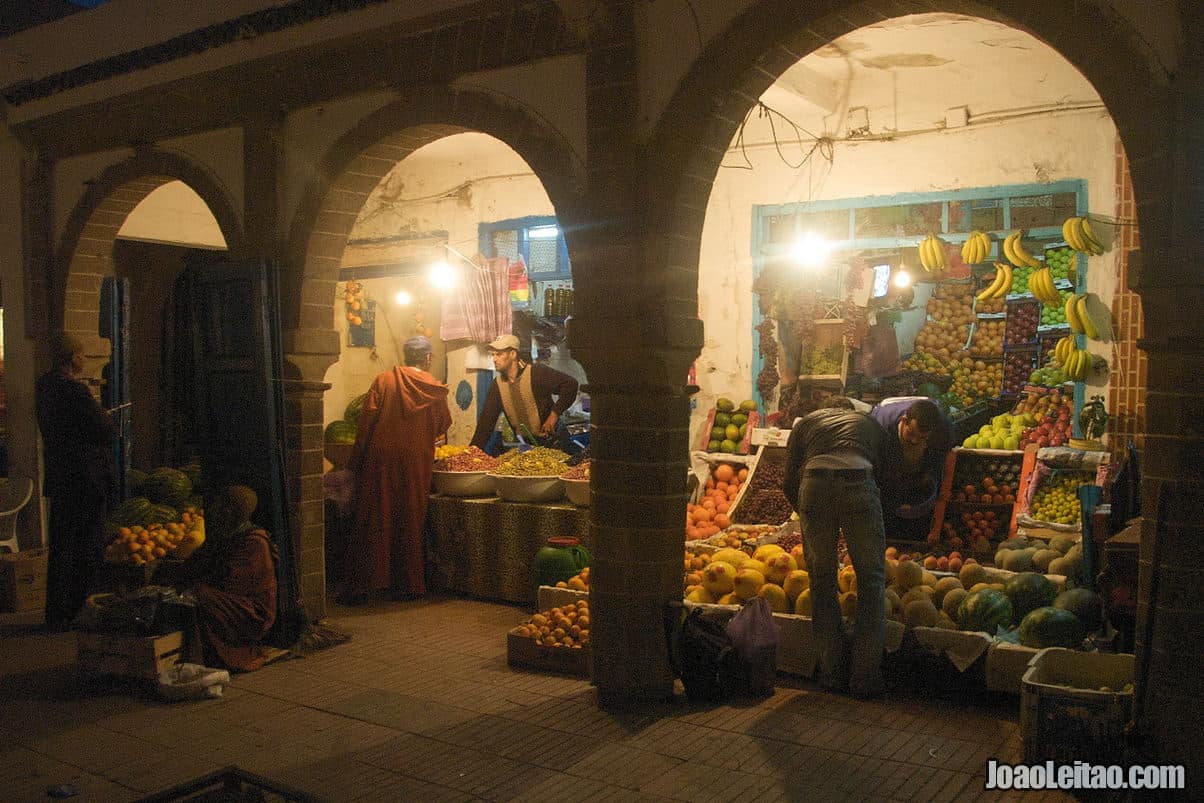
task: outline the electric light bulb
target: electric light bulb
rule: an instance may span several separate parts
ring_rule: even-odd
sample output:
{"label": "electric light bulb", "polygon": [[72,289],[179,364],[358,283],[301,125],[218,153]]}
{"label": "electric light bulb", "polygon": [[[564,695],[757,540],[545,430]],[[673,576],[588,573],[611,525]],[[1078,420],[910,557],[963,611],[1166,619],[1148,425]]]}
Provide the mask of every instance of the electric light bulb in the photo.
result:
{"label": "electric light bulb", "polygon": [[912,281],[910,274],[904,270],[896,271],[893,281],[895,287],[900,288],[905,288],[911,285]]}
{"label": "electric light bulb", "polygon": [[445,261],[441,261],[433,264],[428,271],[428,279],[432,286],[441,290],[448,290],[456,286],[458,278],[455,268]]}
{"label": "electric light bulb", "polygon": [[394,297],[395,303],[399,306],[407,306],[412,303],[413,299],[410,293],[405,290],[399,290]]}
{"label": "electric light bulb", "polygon": [[828,258],[832,250],[832,245],[824,238],[812,232],[806,232],[793,242],[790,251],[791,258],[798,264],[804,267],[814,268],[823,264]]}

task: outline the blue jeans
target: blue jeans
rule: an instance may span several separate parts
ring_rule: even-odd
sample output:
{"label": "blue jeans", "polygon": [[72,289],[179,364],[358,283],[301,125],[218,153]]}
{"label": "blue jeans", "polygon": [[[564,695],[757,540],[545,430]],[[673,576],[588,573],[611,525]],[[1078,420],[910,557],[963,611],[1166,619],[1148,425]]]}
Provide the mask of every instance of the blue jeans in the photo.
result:
{"label": "blue jeans", "polygon": [[[847,687],[854,694],[871,696],[882,691],[881,663],[885,636],[884,602],[885,578],[884,556],[885,540],[879,490],[871,474],[837,474],[829,472],[804,471],[800,484],[798,506],[810,579],[813,627],[818,656],[820,685],[826,688],[841,689]],[[838,598],[837,574],[838,570],[837,539],[842,530],[857,578],[857,604],[852,646],[850,651],[845,637]]]}

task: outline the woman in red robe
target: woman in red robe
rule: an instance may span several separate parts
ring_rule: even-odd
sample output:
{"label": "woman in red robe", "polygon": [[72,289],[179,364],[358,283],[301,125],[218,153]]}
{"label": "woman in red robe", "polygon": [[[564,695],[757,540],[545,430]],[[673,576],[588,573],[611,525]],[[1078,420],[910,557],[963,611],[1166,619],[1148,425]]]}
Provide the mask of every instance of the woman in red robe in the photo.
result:
{"label": "woman in red robe", "polygon": [[451,417],[447,402],[448,388],[429,373],[433,350],[427,337],[413,337],[404,343],[404,365],[377,375],[368,393],[358,425],[357,437],[347,466],[356,476],[356,531],[345,558],[345,589],[338,601],[344,604],[363,604],[373,592],[388,590],[395,598],[408,598],[426,593],[423,530],[431,487],[434,443],[450,428]]}

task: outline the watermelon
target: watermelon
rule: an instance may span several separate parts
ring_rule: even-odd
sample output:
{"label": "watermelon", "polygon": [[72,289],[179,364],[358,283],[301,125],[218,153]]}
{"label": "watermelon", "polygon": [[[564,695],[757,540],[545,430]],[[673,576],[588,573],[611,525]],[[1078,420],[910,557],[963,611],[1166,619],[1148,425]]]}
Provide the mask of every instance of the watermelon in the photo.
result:
{"label": "watermelon", "polygon": [[149,473],[143,487],[145,495],[153,502],[158,504],[169,505],[174,508],[180,508],[186,505],[188,499],[192,494],[192,484],[187,475],[176,469],[163,467]]}
{"label": "watermelon", "polygon": [[1012,607],[1008,598],[1003,592],[989,588],[984,588],[967,595],[959,606],[957,620],[963,630],[985,632],[993,636],[999,627],[1008,628],[1012,621]]}
{"label": "watermelon", "polygon": [[145,516],[145,524],[167,524],[179,521],[180,517],[179,511],[175,508],[171,506],[162,504],[152,504]]}
{"label": "watermelon", "polygon": [[1027,614],[1021,622],[1018,635],[1022,645],[1035,648],[1056,647],[1076,648],[1080,647],[1085,634],[1083,625],[1077,617],[1069,611],[1054,607],[1041,607]]}
{"label": "watermelon", "polygon": [[191,483],[194,489],[200,488],[202,484],[201,467],[199,464],[194,462],[179,467],[179,470],[185,474]]}
{"label": "watermelon", "polygon": [[1016,620],[1023,620],[1027,614],[1035,609],[1052,605],[1056,594],[1056,588],[1045,576],[1034,572],[1024,572],[1015,576],[1006,583],[1004,591],[1012,606],[1014,616]]}
{"label": "watermelon", "polygon": [[348,444],[354,444],[357,433],[357,428],[355,424],[346,420],[338,420],[330,423],[326,428],[324,434],[325,443]]}
{"label": "watermelon", "polygon": [[367,397],[367,393],[364,393],[351,400],[347,405],[344,412],[344,420],[354,425],[357,424]]}
{"label": "watermelon", "polygon": [[137,469],[132,468],[127,471],[126,480],[126,489],[128,494],[140,494],[143,485],[147,477],[147,473]]}
{"label": "watermelon", "polygon": [[1056,597],[1053,602],[1053,607],[1071,612],[1076,616],[1083,625],[1085,632],[1092,633],[1097,631],[1103,626],[1102,603],[1101,599],[1097,594],[1086,588],[1075,588],[1063,592]]}
{"label": "watermelon", "polygon": [[140,496],[130,498],[120,505],[109,517],[109,521],[118,527],[144,526],[150,523],[147,517],[153,505],[149,499]]}

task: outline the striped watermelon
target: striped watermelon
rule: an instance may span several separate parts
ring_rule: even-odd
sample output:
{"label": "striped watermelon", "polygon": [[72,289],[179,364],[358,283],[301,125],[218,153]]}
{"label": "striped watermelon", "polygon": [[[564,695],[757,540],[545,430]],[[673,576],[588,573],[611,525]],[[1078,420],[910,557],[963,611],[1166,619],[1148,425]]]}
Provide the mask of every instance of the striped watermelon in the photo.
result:
{"label": "striped watermelon", "polygon": [[1053,607],[1043,607],[1030,612],[1021,622],[1018,635],[1022,645],[1037,648],[1053,647],[1080,648],[1085,635],[1084,628],[1078,617],[1069,611]]}
{"label": "striped watermelon", "polygon": [[1053,607],[1069,611],[1075,615],[1083,625],[1086,632],[1091,633],[1098,631],[1103,626],[1102,602],[1100,597],[1091,590],[1084,588],[1074,588],[1063,592],[1057,596],[1053,602]]}
{"label": "striped watermelon", "polygon": [[177,469],[162,467],[149,473],[143,486],[145,496],[153,502],[158,504],[169,505],[174,508],[180,508],[186,505],[189,498],[193,493],[192,484],[187,475]]}
{"label": "striped watermelon", "polygon": [[145,526],[151,523],[147,518],[154,504],[149,499],[140,496],[128,499],[112,512],[108,521],[117,527]]}
{"label": "striped watermelon", "polygon": [[994,589],[987,588],[968,594],[959,606],[957,621],[962,630],[985,632],[993,636],[999,627],[1007,628],[1011,625],[1013,614],[1011,602],[1004,593]]}
{"label": "striped watermelon", "polygon": [[1033,572],[1023,572],[1010,579],[1005,586],[1004,592],[1011,603],[1016,620],[1022,620],[1032,610],[1053,604],[1057,592],[1055,586],[1044,575]]}

